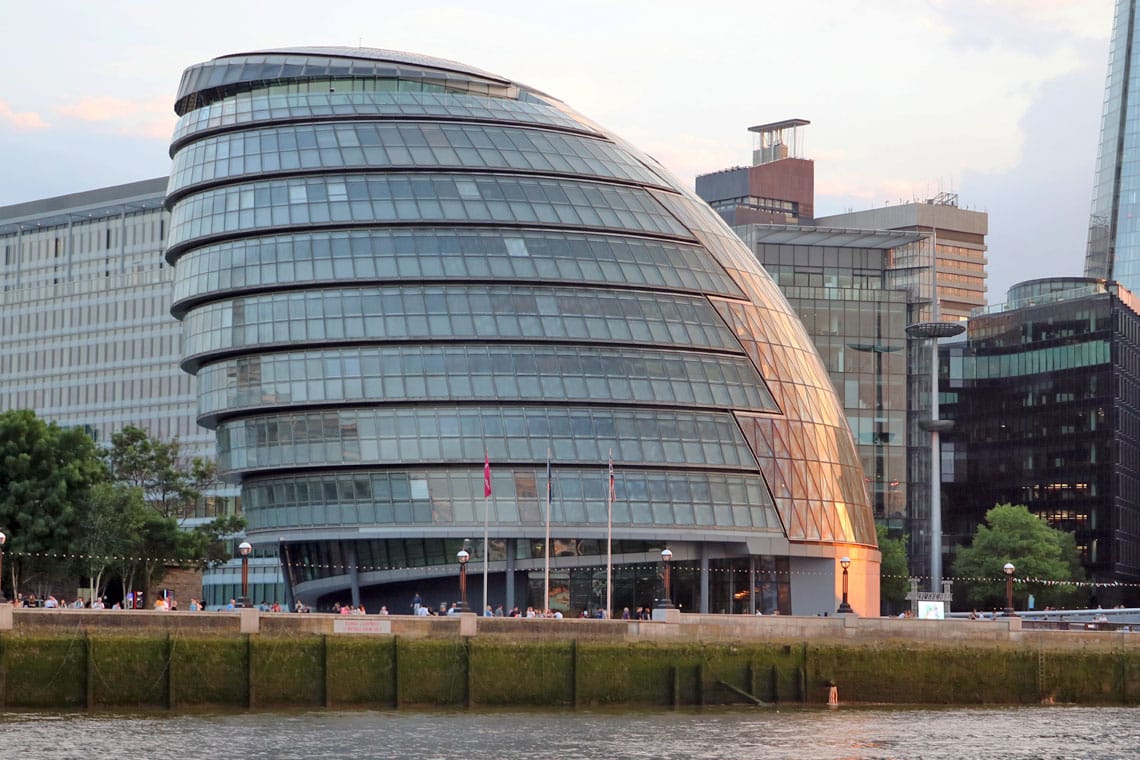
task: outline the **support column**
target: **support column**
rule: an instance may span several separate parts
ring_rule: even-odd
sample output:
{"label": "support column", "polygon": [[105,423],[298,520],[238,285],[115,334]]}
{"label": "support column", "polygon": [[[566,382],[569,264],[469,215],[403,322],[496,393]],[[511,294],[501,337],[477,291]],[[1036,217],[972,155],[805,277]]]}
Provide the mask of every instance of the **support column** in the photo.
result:
{"label": "support column", "polygon": [[[756,558],[753,554],[748,556],[748,571],[749,593],[749,614],[754,615],[757,610],[755,594],[756,592]],[[751,693],[755,693],[754,687]]]}
{"label": "support column", "polygon": [[509,612],[509,610],[517,605],[515,601],[515,580],[517,549],[517,539],[506,539],[506,550],[504,606],[504,613]]}
{"label": "support column", "polygon": [[736,590],[735,583],[735,568],[729,563],[728,572],[728,587],[727,602],[728,606],[727,611],[730,614],[735,614],[734,603],[735,605],[735,594]]}
{"label": "support column", "polygon": [[292,612],[294,608],[293,580],[288,545],[279,540],[278,555],[281,566],[282,575],[284,582],[284,610]]}
{"label": "support column", "polygon": [[700,543],[700,614],[708,614],[710,607],[710,589],[709,568],[708,547],[708,543]]}
{"label": "support column", "polygon": [[351,594],[351,603],[354,608],[360,607],[361,601],[359,578],[359,572],[355,542],[345,542],[346,554],[346,559],[348,566]]}

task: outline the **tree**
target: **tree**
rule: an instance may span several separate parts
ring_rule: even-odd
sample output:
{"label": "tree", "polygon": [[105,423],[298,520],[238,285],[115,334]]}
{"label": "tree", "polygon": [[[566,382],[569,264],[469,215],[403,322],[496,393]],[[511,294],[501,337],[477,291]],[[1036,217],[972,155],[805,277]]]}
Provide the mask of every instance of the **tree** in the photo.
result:
{"label": "tree", "polygon": [[1084,580],[1084,575],[1073,535],[1050,527],[1045,520],[1029,512],[1028,507],[1000,504],[986,512],[985,524],[978,526],[970,546],[959,550],[954,566],[954,574],[959,577],[991,580],[975,580],[968,590],[967,597],[972,606],[984,609],[997,609],[1005,606],[1005,578],[1002,568],[1008,561],[1015,566],[1015,578],[1028,580],[1019,583],[1015,591],[1020,597],[1032,592],[1041,605],[1070,607],[1077,603],[1082,593],[1072,581]]}
{"label": "tree", "polygon": [[4,568],[8,570],[13,590],[20,588],[22,579],[38,578],[46,585],[74,573],[75,569],[70,560],[62,559],[76,554],[78,536],[83,527],[80,518],[95,485],[106,480],[107,474],[94,442],[81,428],[66,429],[39,419],[31,410],[12,410],[0,414],[0,528],[11,537],[6,546]]}
{"label": "tree", "polygon": [[164,442],[155,440],[140,428],[128,426],[112,436],[111,447],[107,454],[108,465],[117,482],[142,492],[147,511],[134,534],[132,548],[123,555],[142,559],[132,563],[124,561],[120,567],[125,591],[130,591],[137,577],[142,583],[146,598],[151,599],[151,586],[162,579],[167,567],[172,565],[205,567],[230,559],[224,539],[245,529],[246,521],[240,516],[221,517],[204,524],[188,526],[201,493],[217,483],[214,464],[204,459],[184,456],[179,440]]}
{"label": "tree", "polygon": [[95,486],[82,514],[81,521],[83,526],[76,543],[80,564],[88,580],[91,600],[104,596],[107,573],[118,570],[123,577],[125,591],[137,560],[137,540],[149,514],[140,489],[113,483],[102,483]]}
{"label": "tree", "polygon": [[217,517],[208,523],[197,525],[193,529],[183,532],[183,546],[181,555],[187,563],[202,567],[215,566],[232,559],[231,543],[227,540],[244,532],[247,522],[245,518],[239,515]]}
{"label": "tree", "polygon": [[128,426],[111,436],[111,449],[107,452],[108,465],[116,481],[142,489],[147,505],[163,516],[183,520],[193,514],[194,508],[203,491],[216,484],[215,466],[210,462],[198,457],[188,457],[184,454],[179,440],[164,442],[151,438],[146,431],[134,426]]}
{"label": "tree", "polygon": [[886,615],[906,606],[905,596],[909,588],[909,570],[906,546],[908,537],[890,538],[886,526],[878,525],[877,529],[879,550],[881,554],[880,577],[880,593],[882,610]]}

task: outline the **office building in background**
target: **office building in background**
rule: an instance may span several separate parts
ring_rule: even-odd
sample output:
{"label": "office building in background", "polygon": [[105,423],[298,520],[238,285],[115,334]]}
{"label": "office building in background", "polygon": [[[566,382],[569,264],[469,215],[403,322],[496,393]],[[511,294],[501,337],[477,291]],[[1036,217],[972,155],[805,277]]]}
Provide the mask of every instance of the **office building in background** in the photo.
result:
{"label": "office building in background", "polygon": [[858,444],[876,520],[894,536],[908,535],[912,574],[930,576],[937,525],[932,525],[931,452],[931,347],[928,339],[911,338],[907,326],[935,322],[963,322],[972,309],[985,304],[986,213],[959,208],[957,196],[944,194],[925,200],[813,219],[814,162],[803,155],[808,120],[790,119],[749,128],[754,136],[753,164],[702,175],[696,179],[696,192],[729,223],[775,280],[805,325],[828,370]]}

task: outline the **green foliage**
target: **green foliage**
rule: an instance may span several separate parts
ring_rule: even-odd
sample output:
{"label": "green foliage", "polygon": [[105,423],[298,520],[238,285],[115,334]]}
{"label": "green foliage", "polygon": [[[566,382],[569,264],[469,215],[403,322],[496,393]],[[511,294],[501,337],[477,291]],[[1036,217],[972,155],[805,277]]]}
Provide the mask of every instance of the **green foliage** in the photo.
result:
{"label": "green foliage", "polygon": [[222,539],[245,529],[245,519],[237,516],[220,517],[208,523],[186,530],[180,529],[180,521],[192,515],[203,490],[216,483],[213,464],[199,458],[186,458],[178,440],[164,442],[155,440],[140,428],[128,426],[112,436],[111,447],[106,454],[107,464],[117,483],[141,492],[146,509],[141,521],[134,526],[123,556],[144,558],[141,563],[128,564],[121,569],[125,581],[139,573],[148,598],[151,585],[161,578],[167,566],[173,564],[204,566],[221,563],[230,557]]}
{"label": "green foliage", "polygon": [[225,538],[245,529],[244,517],[226,516],[184,531],[178,521],[192,514],[203,490],[216,482],[212,463],[183,455],[180,443],[156,441],[140,428],[129,426],[112,436],[112,448],[102,452],[82,429],[65,429],[39,419],[31,410],[0,413],[0,529],[8,535],[3,566],[8,588],[30,586],[39,593],[63,583],[74,584],[77,576],[87,577],[93,594],[100,595],[108,575],[118,573],[129,591],[137,579],[148,589],[170,564],[205,566],[229,559]]}
{"label": "green foliage", "polygon": [[213,464],[200,458],[188,458],[183,454],[180,440],[164,442],[153,439],[142,429],[132,426],[128,426],[111,436],[111,448],[107,453],[107,462],[116,480],[143,490],[148,505],[165,517],[181,519],[192,515],[194,507],[202,492],[217,481]]}
{"label": "green foliage", "polygon": [[1084,596],[1073,584],[1057,584],[1056,581],[1080,581],[1084,576],[1073,535],[1050,527],[1046,521],[1032,514],[1026,507],[1004,504],[993,507],[986,514],[986,524],[979,526],[970,546],[959,550],[954,566],[954,574],[959,577],[993,579],[991,583],[973,581],[967,593],[968,599],[973,606],[984,609],[1005,607],[1005,576],[1002,568],[1007,561],[1015,566],[1015,607],[1023,607],[1028,593],[1034,593],[1039,606],[1071,607]]}
{"label": "green foliage", "polygon": [[[91,498],[83,505],[81,520],[82,529],[78,531],[76,542],[80,568],[89,580],[92,597],[102,597],[104,590],[104,578],[117,567],[115,557],[134,556],[138,548],[135,539],[142,530],[148,515],[141,490],[114,483],[99,483],[92,489]],[[134,561],[127,563],[128,570]]]}
{"label": "green foliage", "polygon": [[887,613],[903,608],[906,604],[905,595],[908,590],[909,568],[907,558],[907,537],[890,538],[886,526],[877,526],[878,544],[881,555],[880,578],[880,587],[881,605]]}
{"label": "green foliage", "polygon": [[216,518],[208,523],[196,526],[189,530],[183,530],[180,536],[181,543],[178,555],[182,562],[200,567],[215,566],[232,558],[230,543],[226,539],[243,532],[247,523],[246,519],[238,514]]}
{"label": "green foliage", "polygon": [[27,409],[0,413],[0,528],[10,537],[4,549],[8,560],[3,564],[7,575],[19,585],[21,577],[40,576],[49,583],[62,573],[69,574],[75,570],[55,555],[75,554],[81,518],[94,486],[106,479],[106,473],[93,440],[81,429],[65,429],[54,423],[47,423]]}

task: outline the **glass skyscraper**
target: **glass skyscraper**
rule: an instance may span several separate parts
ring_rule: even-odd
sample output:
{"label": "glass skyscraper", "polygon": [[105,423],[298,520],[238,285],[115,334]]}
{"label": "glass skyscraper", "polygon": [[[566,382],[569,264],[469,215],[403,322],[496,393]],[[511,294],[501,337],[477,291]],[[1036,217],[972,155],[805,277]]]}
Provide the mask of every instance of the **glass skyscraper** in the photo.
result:
{"label": "glass skyscraper", "polygon": [[1134,44],[1137,27],[1137,5],[1135,0],[1117,0],[1110,49],[1100,141],[1097,159],[1085,270],[1085,276],[1118,281],[1130,290],[1140,292],[1140,146],[1136,141],[1140,135],[1140,116],[1135,108],[1140,104],[1140,80],[1132,74],[1138,62]]}
{"label": "glass skyscraper", "polygon": [[[533,604],[546,553],[544,525],[549,519],[557,588],[551,603],[573,612],[601,605],[607,534],[612,523],[616,608],[652,603],[661,548],[673,550],[675,601],[694,611],[834,612],[837,558],[853,557],[853,604],[873,614],[878,612],[878,552],[864,475],[840,402],[802,324],[754,256],[711,210],[679,185],[659,165],[547,94],[465,65],[403,53],[353,48],[295,48],[225,56],[187,69],[178,92],[167,205],[171,218],[165,259],[175,267],[173,314],[184,323],[183,368],[198,377],[198,421],[217,432],[219,468],[241,485],[250,541],[263,552],[279,551],[290,593],[311,604],[363,603],[403,610],[418,591],[433,602],[454,597],[456,550],[468,546],[476,572],[484,561],[481,536],[488,523],[490,592],[472,603]],[[484,467],[489,460],[491,496],[485,498]]]}

